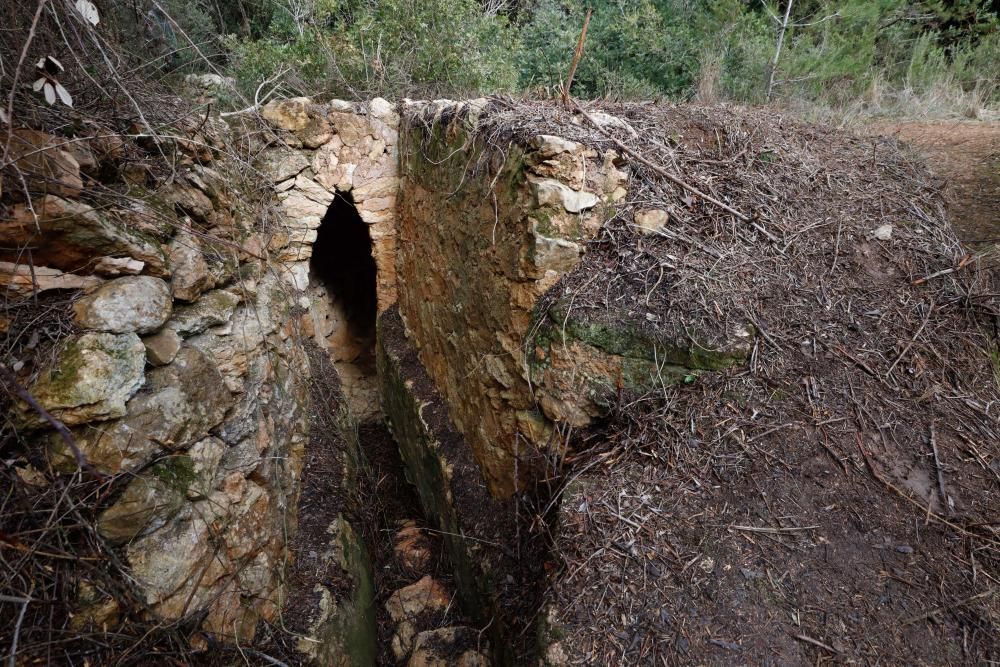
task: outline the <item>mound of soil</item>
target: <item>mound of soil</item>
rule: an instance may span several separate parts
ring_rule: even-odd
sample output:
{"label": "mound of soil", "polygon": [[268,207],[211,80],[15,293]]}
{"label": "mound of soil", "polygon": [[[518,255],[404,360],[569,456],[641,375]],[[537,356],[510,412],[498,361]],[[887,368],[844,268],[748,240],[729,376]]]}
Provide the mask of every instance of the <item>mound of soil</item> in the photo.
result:
{"label": "mound of soil", "polygon": [[[492,117],[494,141],[507,134],[544,132],[624,153],[632,172],[628,196],[581,262],[551,293],[552,301],[572,302],[575,316],[646,331],[692,332],[700,340],[719,340],[736,325],[753,329],[756,341],[746,364],[640,395],[622,394],[608,422],[578,436],[559,513],[555,552],[559,560],[547,594],[547,660],[556,664],[813,664],[832,661],[892,664],[985,663],[1000,657],[1000,533],[1000,366],[996,272],[983,261],[971,261],[946,217],[939,184],[892,139],[861,137],[755,110],[637,105],[601,108],[627,122],[601,127],[554,106],[519,105]],[[653,207],[669,212],[662,234],[640,235],[633,224],[634,213]],[[661,177],[663,169],[746,216],[741,218]]]}

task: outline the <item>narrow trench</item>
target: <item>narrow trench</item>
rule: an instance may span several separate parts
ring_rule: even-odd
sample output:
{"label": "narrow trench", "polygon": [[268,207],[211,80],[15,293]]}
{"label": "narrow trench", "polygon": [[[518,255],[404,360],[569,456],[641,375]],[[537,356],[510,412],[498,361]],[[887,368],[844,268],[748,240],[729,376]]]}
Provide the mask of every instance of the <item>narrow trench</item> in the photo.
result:
{"label": "narrow trench", "polygon": [[[376,281],[377,273],[368,226],[361,218],[349,193],[338,193],[319,227],[310,264],[310,298],[315,341],[335,370],[347,411],[339,410],[346,427],[356,433],[360,459],[356,510],[352,519],[368,547],[374,580],[378,665],[395,665],[406,661],[393,646],[399,647],[400,621],[391,617],[386,604],[395,592],[406,587],[428,585],[428,576],[454,597],[453,577],[439,538],[429,529],[414,488],[408,481],[397,446],[385,422],[380,406],[375,359],[377,301]],[[405,620],[416,633],[464,623],[455,603],[441,608],[428,608],[410,613]]]}

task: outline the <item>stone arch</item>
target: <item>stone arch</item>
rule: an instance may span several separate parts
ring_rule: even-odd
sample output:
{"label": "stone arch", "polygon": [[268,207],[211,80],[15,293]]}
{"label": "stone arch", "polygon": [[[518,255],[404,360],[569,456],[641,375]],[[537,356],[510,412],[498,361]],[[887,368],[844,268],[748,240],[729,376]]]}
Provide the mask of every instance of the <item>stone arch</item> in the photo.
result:
{"label": "stone arch", "polygon": [[314,338],[328,353],[339,375],[344,393],[353,414],[361,420],[379,414],[375,362],[375,325],[378,308],[377,291],[377,271],[369,225],[363,221],[350,192],[337,192],[317,230],[309,264],[309,286],[307,290]]}

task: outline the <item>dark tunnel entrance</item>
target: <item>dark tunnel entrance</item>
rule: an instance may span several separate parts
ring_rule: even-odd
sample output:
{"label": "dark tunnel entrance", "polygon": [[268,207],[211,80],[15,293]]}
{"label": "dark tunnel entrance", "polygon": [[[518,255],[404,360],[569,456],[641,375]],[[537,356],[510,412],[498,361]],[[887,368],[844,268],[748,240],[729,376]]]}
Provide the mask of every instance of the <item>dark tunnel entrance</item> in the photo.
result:
{"label": "dark tunnel entrance", "polygon": [[372,253],[373,248],[368,226],[361,218],[350,193],[337,192],[318,229],[310,263],[310,295],[316,341],[326,347],[340,375],[345,396],[356,418],[364,419],[378,414],[374,356],[375,322],[377,311],[376,266]]}

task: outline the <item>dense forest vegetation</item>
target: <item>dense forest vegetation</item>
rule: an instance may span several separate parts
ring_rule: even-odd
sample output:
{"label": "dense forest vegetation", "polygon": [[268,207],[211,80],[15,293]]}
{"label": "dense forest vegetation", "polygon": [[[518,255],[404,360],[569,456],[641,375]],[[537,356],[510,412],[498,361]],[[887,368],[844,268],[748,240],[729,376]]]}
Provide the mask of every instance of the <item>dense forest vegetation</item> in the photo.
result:
{"label": "dense forest vegetation", "polygon": [[565,75],[588,8],[593,9],[584,56],[575,79],[574,94],[587,97],[695,99],[759,103],[771,99],[835,106],[860,105],[876,112],[971,113],[996,101],[1000,87],[1000,3],[983,0],[779,0],[331,0],[165,0],[153,7],[159,18],[163,68],[173,71],[205,71],[204,58],[235,78],[244,95],[252,97],[262,81],[281,82],[285,93],[304,92],[345,97],[468,95],[499,92],[553,95]]}

